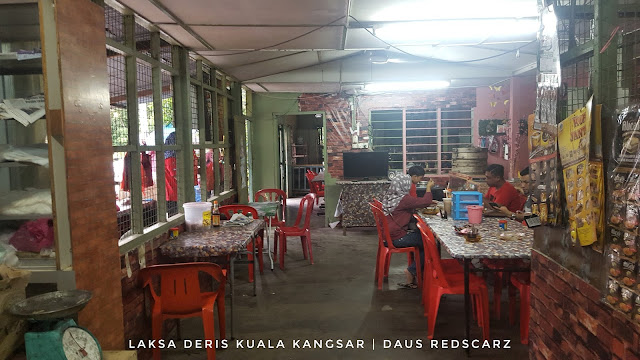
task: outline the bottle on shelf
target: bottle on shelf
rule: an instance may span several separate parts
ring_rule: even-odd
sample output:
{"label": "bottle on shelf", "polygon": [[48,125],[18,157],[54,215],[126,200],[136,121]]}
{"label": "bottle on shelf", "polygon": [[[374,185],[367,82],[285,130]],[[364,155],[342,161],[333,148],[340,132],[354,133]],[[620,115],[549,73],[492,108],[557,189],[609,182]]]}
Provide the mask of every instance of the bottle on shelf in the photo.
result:
{"label": "bottle on shelf", "polygon": [[214,201],[213,205],[212,218],[212,226],[215,227],[219,227],[221,222],[220,221],[220,215],[219,206],[217,201]]}

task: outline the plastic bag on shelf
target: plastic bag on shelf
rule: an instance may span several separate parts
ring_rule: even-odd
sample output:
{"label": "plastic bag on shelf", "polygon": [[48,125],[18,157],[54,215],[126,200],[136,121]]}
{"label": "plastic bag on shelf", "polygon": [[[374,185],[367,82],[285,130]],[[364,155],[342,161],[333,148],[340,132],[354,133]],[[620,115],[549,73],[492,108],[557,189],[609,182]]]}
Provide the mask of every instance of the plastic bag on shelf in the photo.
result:
{"label": "plastic bag on shelf", "polygon": [[23,223],[10,240],[10,244],[12,245],[19,251],[35,252],[40,253],[42,249],[54,247],[54,239],[53,224],[51,219],[39,219],[37,220],[30,221]]}
{"label": "plastic bag on shelf", "polygon": [[0,264],[4,264],[8,266],[14,267],[18,265],[19,260],[16,255],[16,249],[12,246],[8,244],[0,242]]}
{"label": "plastic bag on shelf", "polygon": [[9,161],[24,162],[28,162],[47,167],[49,166],[48,148],[48,144],[36,144],[29,146],[19,146],[19,147],[8,144],[2,144],[0,147],[0,162]]}

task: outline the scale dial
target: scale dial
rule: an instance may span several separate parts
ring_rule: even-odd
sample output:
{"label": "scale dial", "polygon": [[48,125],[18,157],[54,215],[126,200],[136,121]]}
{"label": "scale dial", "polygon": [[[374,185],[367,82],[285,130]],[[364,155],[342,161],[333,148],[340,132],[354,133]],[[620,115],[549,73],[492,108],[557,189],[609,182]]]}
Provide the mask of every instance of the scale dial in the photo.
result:
{"label": "scale dial", "polygon": [[83,328],[73,326],[64,330],[62,337],[62,342],[63,350],[67,360],[102,360],[101,349],[98,342],[93,335]]}

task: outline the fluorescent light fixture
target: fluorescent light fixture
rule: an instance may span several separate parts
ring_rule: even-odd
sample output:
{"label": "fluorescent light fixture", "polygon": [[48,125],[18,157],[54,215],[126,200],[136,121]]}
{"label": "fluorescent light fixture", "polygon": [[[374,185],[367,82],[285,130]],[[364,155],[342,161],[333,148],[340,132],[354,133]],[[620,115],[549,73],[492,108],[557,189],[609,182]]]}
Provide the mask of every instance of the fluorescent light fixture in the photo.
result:
{"label": "fluorescent light fixture", "polygon": [[478,43],[490,38],[518,37],[524,35],[532,35],[532,39],[539,29],[540,25],[537,19],[475,19],[471,20],[439,20],[396,23],[388,23],[375,30],[375,35],[388,42],[398,44],[423,44],[428,43],[435,44],[451,42],[463,42]]}
{"label": "fluorescent light fixture", "polygon": [[419,81],[397,82],[379,82],[367,84],[363,87],[366,92],[378,92],[401,91],[429,90],[436,89],[445,88],[450,86],[450,81],[438,80],[436,81]]}
{"label": "fluorescent light fixture", "polygon": [[389,6],[374,14],[371,19],[373,21],[408,21],[423,20],[446,19],[469,19],[492,18],[513,18],[536,17],[538,16],[537,0],[493,0],[490,2],[474,0],[414,0],[410,1],[394,0],[393,5]]}

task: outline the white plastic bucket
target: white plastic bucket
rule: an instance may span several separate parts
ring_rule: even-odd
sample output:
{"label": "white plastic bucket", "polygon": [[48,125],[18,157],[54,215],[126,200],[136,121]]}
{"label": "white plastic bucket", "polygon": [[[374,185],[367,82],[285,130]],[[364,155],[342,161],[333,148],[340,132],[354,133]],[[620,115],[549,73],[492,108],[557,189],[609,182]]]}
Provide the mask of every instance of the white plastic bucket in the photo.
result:
{"label": "white plastic bucket", "polygon": [[211,212],[212,204],[209,202],[190,202],[182,204],[185,212],[185,219],[187,231],[194,231],[210,227],[211,225]]}

